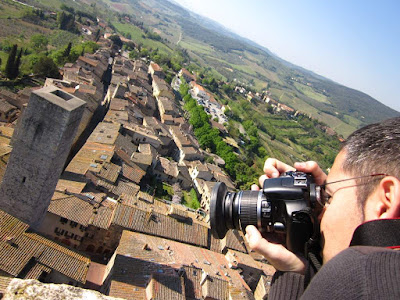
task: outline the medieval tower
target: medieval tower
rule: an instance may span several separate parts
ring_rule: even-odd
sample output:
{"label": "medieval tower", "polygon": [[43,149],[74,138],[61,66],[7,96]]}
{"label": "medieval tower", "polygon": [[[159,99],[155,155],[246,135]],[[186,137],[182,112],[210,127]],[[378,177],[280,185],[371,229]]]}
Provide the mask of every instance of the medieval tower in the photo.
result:
{"label": "medieval tower", "polygon": [[70,150],[71,145],[81,119],[84,109],[85,102],[52,86],[32,92],[29,103],[20,120],[12,140],[13,148],[0,189],[0,208],[6,212],[35,227],[39,226],[45,215]]}

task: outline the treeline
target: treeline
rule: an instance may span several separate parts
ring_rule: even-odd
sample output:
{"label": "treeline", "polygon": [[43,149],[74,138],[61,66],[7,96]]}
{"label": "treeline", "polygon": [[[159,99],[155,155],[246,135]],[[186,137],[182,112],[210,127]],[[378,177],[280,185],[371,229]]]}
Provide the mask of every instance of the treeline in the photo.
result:
{"label": "treeline", "polygon": [[70,7],[64,4],[61,4],[60,9],[61,7],[61,11],[57,13],[57,22],[59,29],[60,29],[72,32],[77,34],[80,32],[78,27],[76,26],[75,21],[82,23],[84,18],[91,20],[93,24],[97,24],[97,20],[96,16],[90,13],[78,10],[76,10],[72,7]]}
{"label": "treeline", "polygon": [[[189,92],[189,86],[186,84],[181,84],[180,93],[184,101],[184,108],[189,114],[189,122],[193,127],[194,133],[202,148],[207,149],[221,157],[225,162],[225,169],[231,178],[236,181],[237,185],[241,188],[249,188],[251,184],[255,181],[259,173],[252,166],[254,162],[250,159],[246,159],[245,156],[241,157],[237,154],[235,154],[234,149],[226,143],[220,135],[219,130],[211,127],[209,120],[210,116],[206,114],[202,106],[198,105],[195,99],[192,98]],[[249,144],[249,150],[256,148],[258,152],[259,145],[258,142],[254,141],[255,136],[251,136],[251,141]],[[257,132],[251,132],[256,136]],[[245,163],[250,163],[250,166]]]}
{"label": "treeline", "polygon": [[[331,167],[338,149],[340,148],[340,143],[337,135],[328,135],[325,131],[327,127],[326,125],[305,115],[300,114],[295,117],[289,116],[285,113],[275,113],[271,106],[264,104],[256,106],[243,98],[236,101],[230,100],[226,103],[231,108],[224,112],[230,119],[235,121],[244,125],[249,121],[256,127],[258,131],[263,132],[268,135],[272,141],[278,141],[292,148],[296,145],[300,146],[304,149],[298,148],[296,151],[305,155],[307,159],[317,160],[324,168]],[[238,141],[244,137],[239,132],[235,124],[231,121],[227,127],[229,134]],[[264,157],[264,151],[260,149],[259,157]]]}
{"label": "treeline", "polygon": [[[171,83],[172,79],[176,72],[182,69],[182,66],[188,62],[189,58],[188,54],[186,50],[181,48],[177,48],[168,54],[162,52],[157,48],[153,49],[144,47],[142,43],[138,43],[133,49],[132,46],[123,46],[126,48],[130,48],[129,58],[134,59],[145,57],[155,62],[161,66],[165,72],[166,76],[165,80],[169,83]],[[167,72],[170,70],[172,72]]]}
{"label": "treeline", "polygon": [[256,48],[246,45],[238,40],[222,34],[217,33],[187,19],[180,19],[182,20],[177,20],[179,25],[180,25],[184,31],[185,35],[191,36],[196,40],[200,40],[207,44],[211,45],[215,48],[219,50],[227,53],[236,50],[242,51],[246,50],[255,54],[258,54],[259,52]]}
{"label": "treeline", "polygon": [[75,62],[78,58],[78,57],[87,53],[94,53],[99,47],[95,42],[89,41],[75,45],[71,42],[60,47],[56,50],[48,51],[50,43],[47,36],[40,34],[34,34],[24,48],[18,48],[17,44],[11,46],[5,43],[0,45],[0,49],[9,53],[4,71],[6,77],[12,80],[22,75],[33,74],[45,77],[60,78],[59,68],[68,62]]}

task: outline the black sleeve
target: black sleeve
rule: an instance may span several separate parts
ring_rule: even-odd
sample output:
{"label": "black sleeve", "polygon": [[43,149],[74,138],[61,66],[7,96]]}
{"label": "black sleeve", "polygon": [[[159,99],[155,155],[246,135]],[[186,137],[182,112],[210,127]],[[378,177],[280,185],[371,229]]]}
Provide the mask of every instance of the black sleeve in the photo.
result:
{"label": "black sleeve", "polygon": [[277,271],[274,275],[271,284],[271,290],[270,288],[268,299],[279,300],[279,299],[284,300],[298,299],[303,293],[304,289],[304,275],[296,273],[290,272],[283,272]]}
{"label": "black sleeve", "polygon": [[302,299],[400,299],[400,251],[396,251],[373,247],[352,247],[345,250],[340,253],[325,265],[320,270],[311,281],[301,298]]}

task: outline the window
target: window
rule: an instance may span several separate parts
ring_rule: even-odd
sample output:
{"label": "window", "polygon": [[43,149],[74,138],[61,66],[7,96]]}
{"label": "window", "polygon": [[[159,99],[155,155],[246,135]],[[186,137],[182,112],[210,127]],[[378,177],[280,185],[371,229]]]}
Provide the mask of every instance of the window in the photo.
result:
{"label": "window", "polygon": [[22,183],[25,183],[26,179],[25,175],[22,179]]}
{"label": "window", "polygon": [[66,224],[68,221],[68,219],[62,217],[61,216],[60,221],[62,224]]}
{"label": "window", "polygon": [[63,235],[65,231],[61,229],[60,229],[57,227],[56,227],[54,232],[55,232],[56,235]]}
{"label": "window", "polygon": [[86,231],[86,227],[82,225],[80,225],[79,229],[81,229],[79,230],[83,232]]}
{"label": "window", "polygon": [[71,221],[70,224],[71,227],[73,228],[77,227],[78,223],[77,223],[73,221]]}

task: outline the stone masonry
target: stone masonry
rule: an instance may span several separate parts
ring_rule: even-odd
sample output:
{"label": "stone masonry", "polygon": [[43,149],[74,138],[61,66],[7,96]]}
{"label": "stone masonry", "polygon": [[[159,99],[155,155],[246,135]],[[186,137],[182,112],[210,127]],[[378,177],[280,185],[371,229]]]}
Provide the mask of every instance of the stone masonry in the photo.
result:
{"label": "stone masonry", "polygon": [[13,150],[0,189],[0,206],[3,210],[33,227],[37,228],[44,217],[70,150],[71,144],[75,135],[84,110],[84,101],[58,89],[52,85],[32,92],[29,103],[20,120],[13,141]]}

